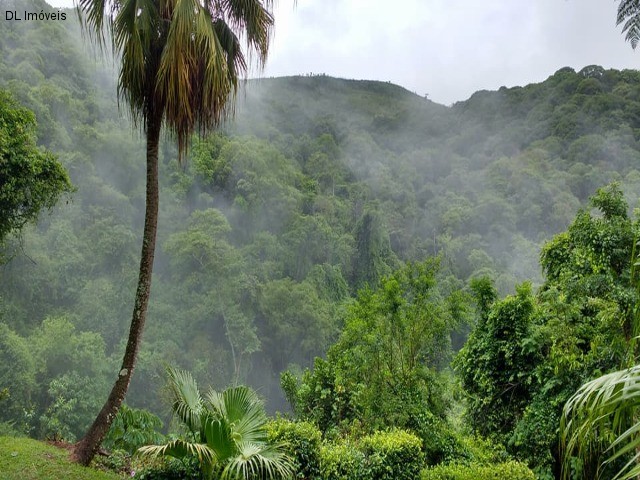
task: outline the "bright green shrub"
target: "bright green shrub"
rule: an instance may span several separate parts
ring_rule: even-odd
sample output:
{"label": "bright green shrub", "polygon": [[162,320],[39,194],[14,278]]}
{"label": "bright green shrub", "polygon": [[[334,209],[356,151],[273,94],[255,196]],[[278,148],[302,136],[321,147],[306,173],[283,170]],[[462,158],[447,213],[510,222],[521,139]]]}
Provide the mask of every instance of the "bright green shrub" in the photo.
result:
{"label": "bright green shrub", "polygon": [[423,455],[421,451],[421,440],[413,434],[402,430],[396,430],[387,432],[378,432],[355,441],[344,441],[333,443],[324,443],[320,448],[321,480],[413,480],[419,477],[420,470],[423,465]]}
{"label": "bright green shrub", "polygon": [[364,480],[367,478],[362,475],[365,460],[363,452],[358,449],[356,444],[349,442],[342,442],[338,443],[324,443],[320,448],[321,480]]}
{"label": "bright green shrub", "polygon": [[363,471],[365,478],[379,480],[413,480],[418,478],[423,462],[423,456],[421,451],[422,441],[412,433],[400,430],[386,432],[377,432],[362,439],[360,445],[366,459]]}
{"label": "bright green shrub", "polygon": [[293,460],[294,468],[294,478],[301,479],[316,479],[320,477],[320,456],[321,434],[316,426],[308,422],[292,422],[281,418],[270,422],[266,426],[267,436],[269,443],[279,443],[283,444],[285,453]]}
{"label": "bright green shrub", "polygon": [[533,472],[525,465],[519,462],[513,461],[491,465],[462,465],[458,464],[440,465],[424,470],[419,478],[422,480],[536,480]]}

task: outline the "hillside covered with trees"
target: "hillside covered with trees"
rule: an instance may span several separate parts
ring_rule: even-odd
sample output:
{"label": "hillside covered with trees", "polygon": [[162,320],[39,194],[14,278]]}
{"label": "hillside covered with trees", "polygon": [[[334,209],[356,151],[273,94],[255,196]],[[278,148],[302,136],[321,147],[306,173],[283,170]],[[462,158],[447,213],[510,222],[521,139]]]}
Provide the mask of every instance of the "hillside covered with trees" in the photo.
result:
{"label": "hillside covered with trees", "polygon": [[[280,419],[269,426],[272,438],[335,440],[322,457],[330,478],[350,478],[346,465],[373,465],[374,454],[385,441],[376,432],[403,429],[415,436],[393,440],[420,451],[421,466],[404,478],[414,478],[425,464],[500,464],[508,478],[531,478],[523,462],[541,479],[560,478],[558,431],[562,406],[583,382],[631,363],[638,287],[632,259],[639,226],[631,212],[640,197],[640,72],[609,70],[593,65],[578,69],[564,67],[539,84],[474,93],[468,100],[446,107],[390,83],[331,78],[323,75],[248,80],[238,93],[235,115],[214,134],[193,139],[182,163],[172,137],[161,138],[159,227],[152,296],[140,358],[126,403],[170,420],[166,367],[188,370],[199,385],[219,389],[244,383],[258,390],[270,412],[280,411],[305,422],[292,426]],[[0,260],[0,432],[76,441],[82,436],[106,397],[124,349],[134,297],[145,202],[144,141],[116,100],[117,73],[87,46],[71,13],[65,22],[0,22],[0,101],[15,102],[35,114],[38,144],[57,157],[74,184],[51,211],[3,240]],[[598,457],[577,466],[579,474],[591,479]],[[448,478],[433,469],[422,478]],[[50,10],[46,4],[33,0],[33,8]],[[23,10],[24,3],[3,2]]]}

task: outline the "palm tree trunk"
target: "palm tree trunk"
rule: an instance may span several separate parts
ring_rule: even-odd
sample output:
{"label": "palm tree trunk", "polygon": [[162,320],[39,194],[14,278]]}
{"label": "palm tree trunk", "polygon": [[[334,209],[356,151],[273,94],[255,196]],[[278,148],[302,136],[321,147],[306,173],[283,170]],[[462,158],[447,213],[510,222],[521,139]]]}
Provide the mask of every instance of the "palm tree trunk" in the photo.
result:
{"label": "palm tree trunk", "polygon": [[145,221],[138,283],[128,340],[121,367],[109,397],[84,437],[76,444],[73,455],[74,460],[85,466],[91,462],[110,427],[126,395],[134,369],[145,323],[151,285],[158,219],[159,197],[158,174],[158,150],[161,125],[161,118],[151,118],[148,122],[146,131],[147,141],[147,169],[146,204]]}

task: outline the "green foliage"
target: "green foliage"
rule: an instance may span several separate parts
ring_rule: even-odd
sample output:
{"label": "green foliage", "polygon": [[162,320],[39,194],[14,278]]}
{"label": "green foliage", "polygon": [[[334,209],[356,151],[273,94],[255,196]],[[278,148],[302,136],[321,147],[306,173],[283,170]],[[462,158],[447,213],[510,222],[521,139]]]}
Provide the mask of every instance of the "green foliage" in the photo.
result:
{"label": "green foliage", "polygon": [[466,297],[457,291],[445,297],[438,289],[436,283],[437,261],[431,260],[419,264],[408,264],[382,280],[378,290],[364,289],[347,309],[343,331],[337,343],[331,347],[326,360],[316,358],[313,371],[306,370],[298,383],[289,372],[282,375],[281,382],[286,395],[298,416],[316,423],[323,432],[355,420],[372,430],[383,427],[400,427],[426,431],[427,425],[419,425],[424,415],[442,416],[445,410],[443,397],[444,387],[436,368],[447,360],[450,342],[449,332],[463,321],[466,313]]}
{"label": "green foliage", "polygon": [[71,192],[72,188],[68,175],[54,155],[37,147],[35,138],[36,122],[33,112],[19,106],[10,93],[0,89],[0,246],[4,241],[9,233],[19,231],[25,224],[36,220],[41,210],[52,208],[62,194]]}
{"label": "green foliage", "polygon": [[106,380],[104,373],[109,365],[105,352],[104,340],[98,334],[91,332],[78,332],[69,317],[51,317],[44,320],[29,339],[36,364],[36,379],[40,388],[32,397],[34,409],[38,415],[31,422],[31,426],[40,438],[52,438],[73,441],[90,425],[106,391]]}
{"label": "green foliage", "polygon": [[419,264],[409,264],[383,279],[379,288],[360,292],[357,301],[349,307],[340,339],[329,351],[328,359],[336,364],[336,376],[344,383],[346,390],[356,395],[363,420],[369,425],[408,427],[413,415],[424,408],[439,416],[443,412],[442,388],[439,382],[436,368],[447,360],[450,343],[449,332],[464,320],[466,299],[455,292],[446,297],[439,290],[436,283],[437,261],[431,260]]}
{"label": "green foliage", "polygon": [[355,444],[346,442],[329,443],[325,443],[321,446],[320,450],[321,480],[362,480],[363,465],[365,461],[364,453],[358,449]]}
{"label": "green foliage", "polygon": [[413,434],[399,429],[386,432],[376,432],[371,435],[363,437],[360,441],[361,448],[365,455],[366,460],[365,475],[372,479],[387,480],[412,480],[417,478],[423,463],[423,459],[421,450],[422,444],[421,440]]}
{"label": "green foliage", "polygon": [[[449,108],[431,103],[399,87],[386,83],[342,80],[321,76],[249,81],[239,98],[236,118],[214,136],[196,140],[188,162],[180,167],[172,141],[160,142],[161,222],[148,327],[127,401],[161,413],[162,363],[167,361],[190,369],[201,384],[247,383],[259,387],[275,410],[283,408],[276,386],[280,371],[293,364],[292,372],[310,368],[338,338],[350,310],[343,303],[367,282],[373,293],[383,278],[401,263],[438,255],[442,258],[437,289],[441,298],[473,279],[490,275],[494,286],[486,289],[480,316],[524,280],[546,284],[534,298],[535,314],[526,337],[511,349],[514,364],[534,353],[538,362],[516,379],[531,384],[504,418],[515,427],[503,438],[509,451],[551,471],[556,437],[553,427],[563,404],[584,381],[627,363],[630,357],[620,319],[629,320],[635,294],[627,288],[629,222],[621,217],[620,197],[633,206],[640,192],[637,133],[640,126],[640,75],[632,70],[618,71],[590,66],[579,72],[566,67],[538,84],[479,93]],[[38,142],[57,154],[79,188],[73,201],[21,231],[21,246],[9,235],[6,245],[18,254],[2,270],[0,314],[12,333],[0,348],[0,371],[13,363],[20,345],[34,345],[21,357],[24,374],[6,373],[16,382],[0,405],[0,415],[17,429],[39,435],[46,420],[73,431],[94,402],[69,385],[49,391],[62,380],[77,379],[96,400],[114,374],[126,329],[126,311],[135,283],[144,192],[143,144],[118,113],[113,95],[116,77],[87,56],[74,21],[24,24],[19,32],[8,22],[0,23],[0,84],[36,115]],[[468,446],[437,413],[451,403],[437,369],[449,363],[446,354],[415,377],[390,382],[403,393],[394,397],[384,390],[379,403],[362,378],[350,378],[359,361],[364,371],[372,366],[355,355],[354,365],[342,369],[334,356],[312,370],[308,379],[289,379],[290,391],[308,403],[307,416],[331,436],[343,431],[368,432],[373,424],[404,423],[421,438],[428,463],[450,458],[468,461]],[[624,196],[610,192],[576,219],[576,213],[597,187],[617,179]],[[539,246],[560,231],[566,234],[549,243],[546,277],[539,275]],[[366,339],[351,351],[366,354],[393,351]],[[370,309],[379,320],[385,301],[380,293]],[[467,330],[464,326],[454,333],[454,350],[464,342]],[[399,331],[379,331],[385,340],[404,339]],[[45,318],[66,318],[44,328]],[[380,368],[376,375],[383,380],[393,375]]]}
{"label": "green foliage", "polygon": [[112,423],[109,431],[105,437],[103,443],[103,447],[112,450],[123,450],[132,455],[139,448],[144,445],[160,443],[164,440],[163,435],[158,432],[162,428],[163,424],[159,417],[143,409],[130,408],[126,405],[122,405]]}
{"label": "green foliage", "polygon": [[411,433],[401,430],[391,430],[393,431],[377,432],[357,440],[343,440],[331,443],[325,442],[320,448],[321,479],[326,480],[338,479],[343,480],[390,480],[395,479],[408,480],[417,478],[423,463],[423,458],[420,439]]}
{"label": "green foliage", "polygon": [[323,432],[327,432],[345,422],[358,418],[358,406],[354,393],[347,389],[344,382],[338,377],[334,363],[320,358],[315,358],[313,370],[305,370],[299,382],[291,372],[286,371],[281,374],[281,384],[287,398],[297,417],[314,423]]}
{"label": "green foliage", "polygon": [[272,354],[274,366],[277,370],[285,368],[287,359],[292,357],[294,350],[302,363],[306,364],[326,350],[336,333],[335,319],[331,318],[328,302],[320,297],[314,285],[309,281],[297,283],[287,278],[268,282],[261,290],[258,302],[260,312],[264,319],[264,327],[270,331],[270,340],[266,343],[271,350],[277,351]]}
{"label": "green foliage", "polygon": [[132,468],[131,463],[132,457],[130,453],[122,450],[111,450],[108,455],[99,455],[95,457],[91,465],[93,468],[97,468],[106,471],[114,472],[122,476],[133,476],[135,471]]}
{"label": "green foliage", "polygon": [[458,354],[455,365],[469,398],[468,418],[473,427],[482,435],[502,435],[501,440],[507,439],[522,412],[530,400],[533,371],[538,360],[537,356],[527,345],[533,319],[535,303],[529,283],[517,287],[517,295],[508,297],[493,304],[487,313],[487,301],[493,297],[485,284],[481,293],[477,282],[476,289],[480,303],[480,316],[476,325],[463,349]]}
{"label": "green foliage", "polygon": [[[456,361],[465,389],[469,395],[469,418],[477,431],[498,439],[519,459],[527,462],[540,478],[555,478],[559,473],[557,454],[559,446],[558,425],[563,406],[581,383],[629,361],[634,352],[635,311],[638,295],[633,283],[631,260],[639,225],[627,216],[627,204],[618,185],[612,184],[597,191],[591,200],[592,212],[581,211],[566,231],[553,238],[542,250],[541,262],[545,275],[545,283],[536,297],[520,289],[517,296],[494,302],[489,307],[479,294],[479,312],[477,324]],[[600,463],[594,450],[574,471],[576,478],[594,478]]]}
{"label": "green foliage", "polygon": [[201,396],[196,382],[188,372],[168,368],[169,384],[172,400],[172,410],[188,432],[185,438],[176,438],[163,445],[153,445],[141,447],[139,453],[152,457],[171,457],[181,460],[197,459],[204,478],[211,479],[218,476],[222,480],[231,480],[248,479],[255,475],[265,478],[289,478],[292,471],[290,460],[281,450],[280,445],[269,443],[265,429],[266,417],[262,404],[255,392],[244,386],[230,388],[220,393],[211,389],[203,400]]}
{"label": "green foliage", "polygon": [[381,221],[380,215],[376,212],[366,212],[357,223],[355,235],[356,249],[357,254],[354,260],[352,274],[353,276],[352,283],[357,288],[369,287],[373,289],[377,287],[381,279],[390,273],[393,265],[387,264],[391,251],[388,238]]}
{"label": "green foliage", "polygon": [[[79,377],[75,372],[72,376],[64,375],[63,377],[52,380],[48,393],[53,400],[46,410],[40,418],[40,437],[53,440],[60,441],[74,442],[76,438],[73,431],[77,431],[78,427],[79,414],[78,401],[78,393],[83,393],[85,385],[77,381]],[[69,392],[70,389],[74,389],[81,386],[80,392],[76,391]],[[86,424],[82,424],[79,428],[85,428]]]}
{"label": "green foliage", "polygon": [[[568,401],[564,407],[560,430],[562,450],[562,479],[573,479],[578,466],[578,472],[596,479],[611,478],[626,480],[637,478],[640,471],[637,433],[640,428],[637,416],[640,399],[638,392],[640,366],[635,366],[629,369],[617,371],[604,375],[582,385]],[[587,470],[594,462],[596,471]]]}
{"label": "green foliage", "polygon": [[447,459],[442,463],[480,465],[490,465],[504,463],[511,459],[504,446],[500,444],[492,442],[491,440],[477,436],[465,435],[458,435],[458,439],[459,448],[457,457],[452,457]]}
{"label": "green foliage", "polygon": [[512,461],[489,466],[485,465],[459,465],[455,464],[447,465],[440,465],[424,470],[420,476],[421,480],[501,480],[505,479],[514,480],[535,480],[537,476],[524,464],[519,462]]}
{"label": "green foliage", "polygon": [[281,444],[285,452],[292,460],[295,479],[319,479],[321,474],[320,459],[321,434],[317,427],[311,423],[307,422],[293,422],[280,418],[266,424],[267,440],[272,443]]}
{"label": "green foliage", "polygon": [[174,458],[160,458],[151,460],[147,459],[134,461],[135,473],[134,478],[138,480],[202,480],[202,473],[196,458],[179,460]]}
{"label": "green foliage", "polygon": [[[426,409],[421,411],[418,409],[411,414],[411,420],[407,427],[411,429],[421,440],[426,464],[432,465],[467,457],[469,453],[452,427],[447,420],[436,416]],[[416,408],[419,404],[412,407]]]}
{"label": "green foliage", "polygon": [[10,420],[19,421],[23,419],[23,411],[29,409],[31,405],[33,392],[36,386],[35,372],[36,368],[32,352],[29,347],[28,343],[5,324],[0,322],[0,348],[3,360],[0,364],[0,387],[2,387],[2,394],[0,398],[0,421],[6,421]]}

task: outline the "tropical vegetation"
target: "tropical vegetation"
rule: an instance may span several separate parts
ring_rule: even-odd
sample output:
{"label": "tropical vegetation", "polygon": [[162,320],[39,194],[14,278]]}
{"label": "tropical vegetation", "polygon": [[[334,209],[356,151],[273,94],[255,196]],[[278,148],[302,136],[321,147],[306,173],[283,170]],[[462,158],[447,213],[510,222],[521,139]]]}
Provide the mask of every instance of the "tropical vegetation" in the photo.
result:
{"label": "tropical vegetation", "polygon": [[[10,444],[19,434],[71,444],[84,436],[107,397],[115,375],[130,367],[122,364],[138,280],[139,249],[148,204],[145,161],[151,123],[179,135],[153,139],[159,191],[157,244],[147,323],[126,400],[106,433],[98,464],[141,479],[251,478],[250,471],[304,479],[453,478],[588,479],[635,475],[635,414],[638,219],[632,211],[640,196],[640,73],[599,67],[563,68],[536,84],[477,93],[447,108],[390,83],[336,79],[321,75],[238,82],[236,115],[207,136],[186,135],[194,123],[163,104],[162,114],[144,110],[142,84],[134,84],[139,51],[126,35],[159,20],[141,9],[105,11],[91,1],[84,28],[105,27],[126,52],[126,69],[96,62],[83,45],[81,27],[75,22],[0,22],[0,111],[9,118],[0,146],[19,137],[24,152],[14,145],[0,152],[6,160],[42,166],[48,178],[24,176],[22,185],[0,183],[1,194],[16,201],[4,214],[0,296],[0,436]],[[120,81],[123,105],[133,101],[133,117],[118,111],[116,93]],[[204,33],[180,45],[191,53],[209,37]],[[152,30],[168,45],[173,27]],[[22,0],[4,0],[11,9],[25,9]],[[50,11],[40,0],[31,0],[34,8]]]}
{"label": "tropical vegetation", "polygon": [[176,438],[163,445],[151,445],[140,447],[139,452],[144,455],[157,456],[170,456],[179,459],[192,458],[198,460],[204,479],[219,478],[223,480],[247,480],[257,478],[289,478],[291,471],[290,463],[278,445],[268,442],[265,426],[267,419],[261,402],[255,392],[244,386],[232,387],[220,392],[211,390],[202,398],[196,382],[188,372],[169,368],[168,372],[173,412],[180,419],[187,431],[186,438]]}

